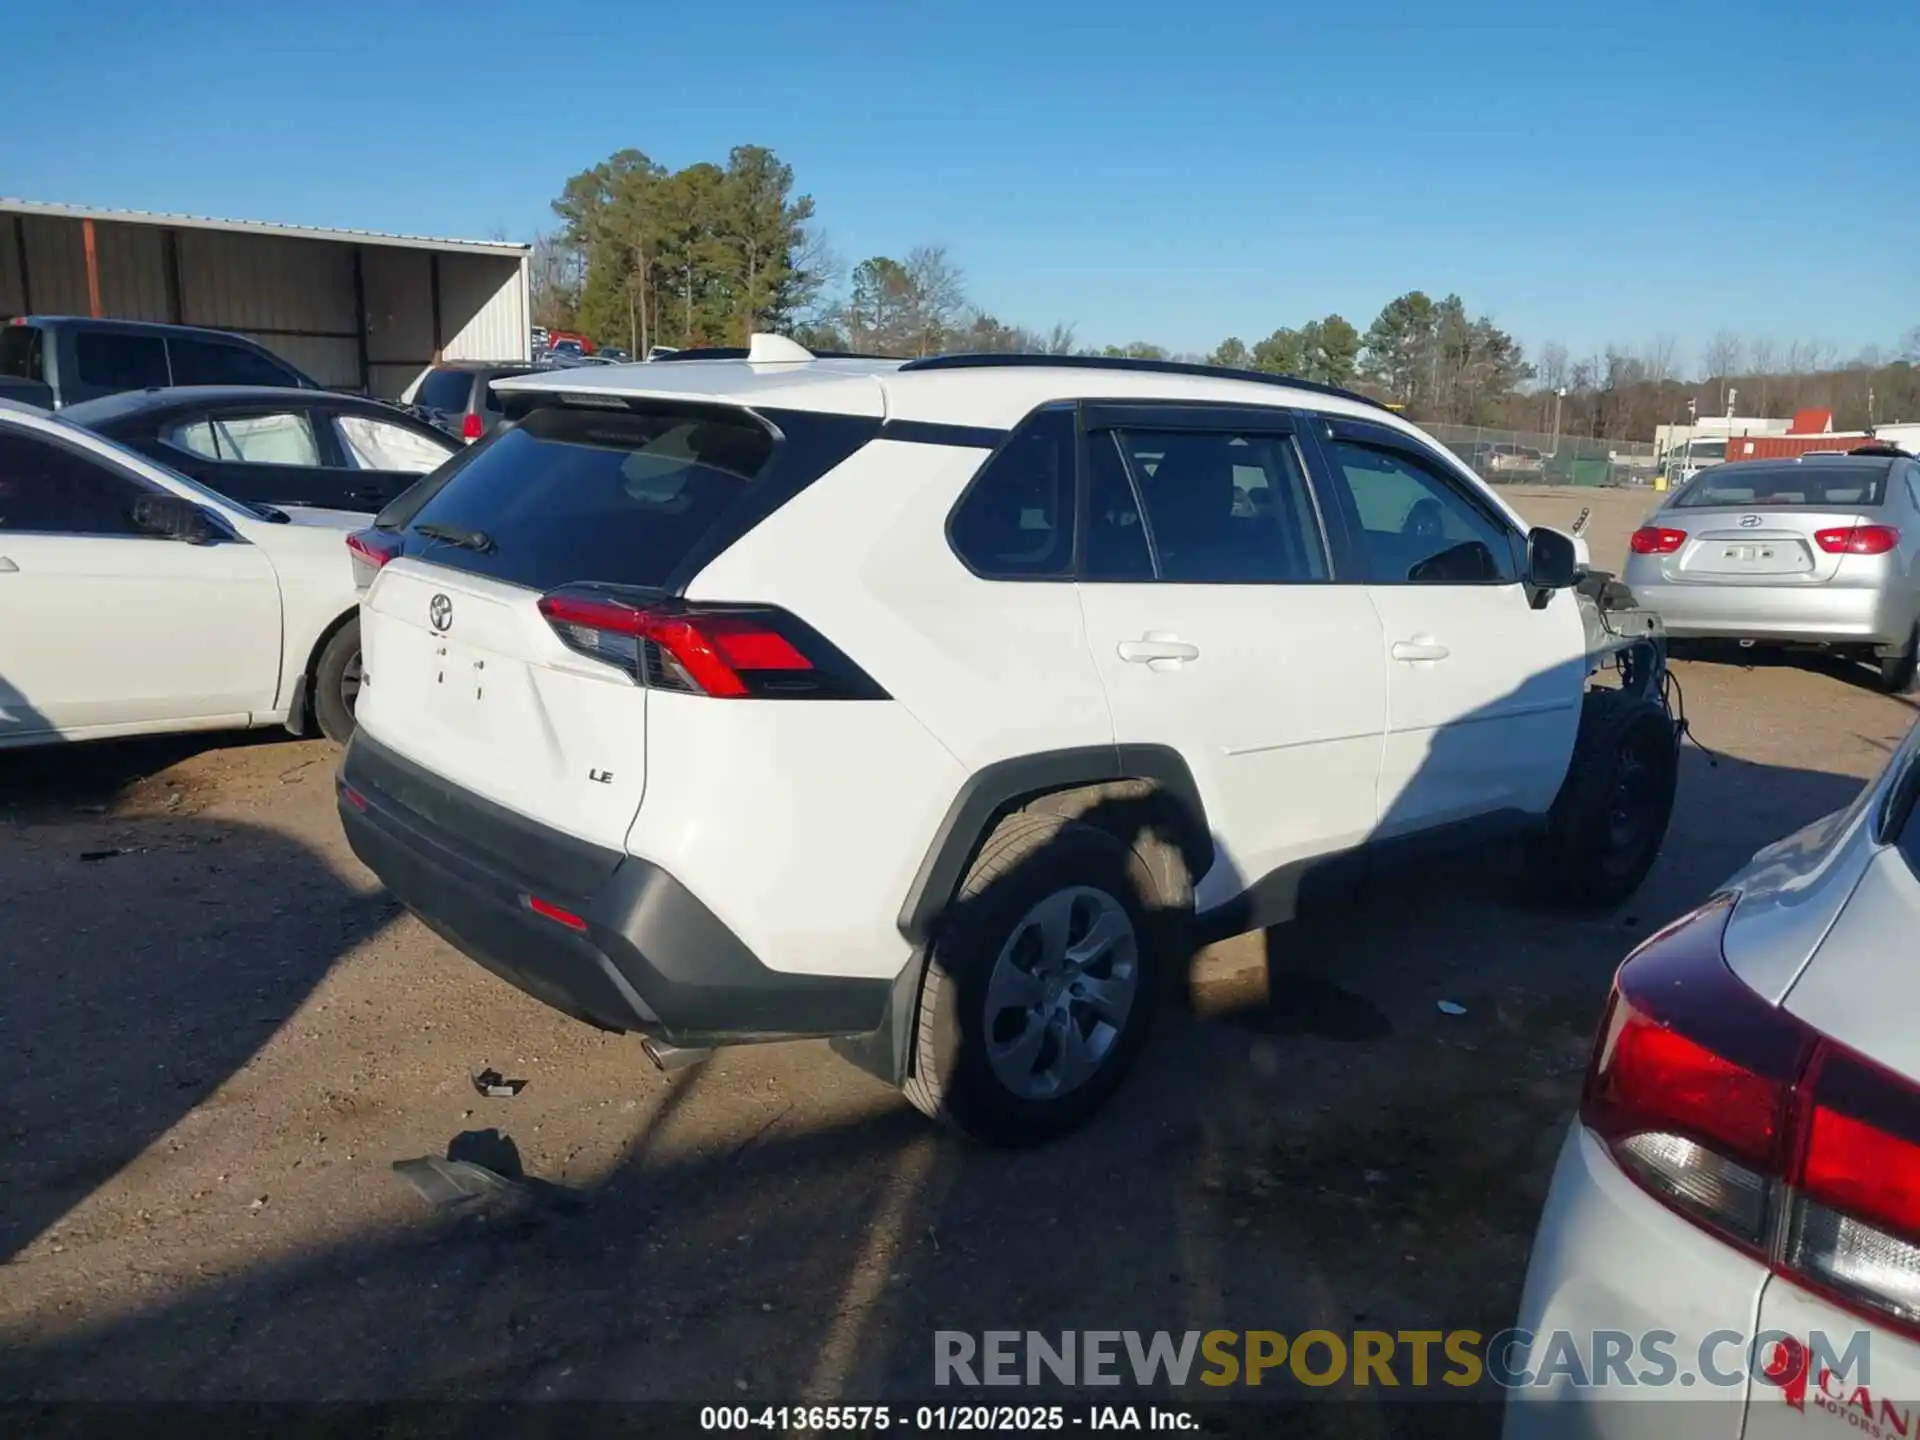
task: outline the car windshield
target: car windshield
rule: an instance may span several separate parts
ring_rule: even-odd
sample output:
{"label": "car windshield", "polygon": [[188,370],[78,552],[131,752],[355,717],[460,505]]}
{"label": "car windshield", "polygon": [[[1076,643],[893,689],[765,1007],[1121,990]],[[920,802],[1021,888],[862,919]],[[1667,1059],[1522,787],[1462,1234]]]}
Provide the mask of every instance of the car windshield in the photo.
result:
{"label": "car windshield", "polygon": [[1849,509],[1878,506],[1883,502],[1890,466],[1857,463],[1832,465],[1798,463],[1779,465],[1746,462],[1717,466],[1694,480],[1671,502],[1675,508],[1746,507],[1797,507]]}

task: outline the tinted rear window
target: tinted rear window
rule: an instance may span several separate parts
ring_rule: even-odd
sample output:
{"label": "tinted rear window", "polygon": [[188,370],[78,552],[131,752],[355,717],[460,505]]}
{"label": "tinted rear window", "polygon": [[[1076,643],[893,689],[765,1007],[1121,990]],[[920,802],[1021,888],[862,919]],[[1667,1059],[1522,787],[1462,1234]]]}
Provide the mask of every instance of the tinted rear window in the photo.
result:
{"label": "tinted rear window", "polygon": [[82,384],[113,391],[123,391],[167,386],[170,382],[165,343],[158,335],[82,330],[75,335],[75,353],[79,379]]}
{"label": "tinted rear window", "polygon": [[255,385],[277,387],[297,385],[297,376],[270,358],[243,346],[217,341],[175,337],[167,341],[172,363],[173,383],[177,385]]}
{"label": "tinted rear window", "polygon": [[467,410],[475,377],[471,372],[460,370],[434,370],[427,374],[415,395],[415,404],[425,408],[463,413]]}
{"label": "tinted rear window", "polygon": [[1789,466],[1735,463],[1717,466],[1699,476],[1672,502],[1676,508],[1737,507],[1768,507],[1853,508],[1878,506],[1883,502],[1890,466],[1862,464],[1844,465],[1796,464]]}
{"label": "tinted rear window", "polygon": [[[402,520],[403,496],[377,523],[407,525],[407,554],[540,590],[580,580],[641,586],[662,586],[735,502],[768,471],[777,446],[774,433],[740,411],[669,409],[627,412],[542,408],[426,483],[431,489]],[[494,544],[488,553],[420,535],[423,524],[483,532]]]}

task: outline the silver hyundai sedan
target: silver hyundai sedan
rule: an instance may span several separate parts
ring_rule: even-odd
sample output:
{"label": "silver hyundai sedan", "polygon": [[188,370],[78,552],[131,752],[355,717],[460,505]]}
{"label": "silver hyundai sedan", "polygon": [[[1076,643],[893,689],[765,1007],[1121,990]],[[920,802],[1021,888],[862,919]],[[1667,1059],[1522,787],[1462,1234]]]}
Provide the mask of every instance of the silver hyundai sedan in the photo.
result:
{"label": "silver hyundai sedan", "polygon": [[1912,686],[1920,640],[1920,462],[1890,449],[1861,453],[1728,463],[1706,470],[1674,494],[1633,533],[1623,579],[1641,606],[1660,613],[1668,636],[1816,646],[1855,656],[1877,668],[1883,690],[1900,694]]}

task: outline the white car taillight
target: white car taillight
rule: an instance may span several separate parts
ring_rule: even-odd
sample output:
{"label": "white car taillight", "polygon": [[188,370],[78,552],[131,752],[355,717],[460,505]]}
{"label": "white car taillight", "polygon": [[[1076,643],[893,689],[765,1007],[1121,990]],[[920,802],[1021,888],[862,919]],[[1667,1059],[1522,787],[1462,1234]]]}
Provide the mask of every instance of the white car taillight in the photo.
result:
{"label": "white car taillight", "polygon": [[1765,1261],[1780,1275],[1920,1335],[1920,1087],[1851,1052],[1755,994],[1727,969],[1720,945],[1733,900],[1722,895],[1651,938],[1628,957],[1618,973],[1583,1095],[1582,1121],[1605,1142],[1624,1172],[1662,1202],[1706,1230]]}

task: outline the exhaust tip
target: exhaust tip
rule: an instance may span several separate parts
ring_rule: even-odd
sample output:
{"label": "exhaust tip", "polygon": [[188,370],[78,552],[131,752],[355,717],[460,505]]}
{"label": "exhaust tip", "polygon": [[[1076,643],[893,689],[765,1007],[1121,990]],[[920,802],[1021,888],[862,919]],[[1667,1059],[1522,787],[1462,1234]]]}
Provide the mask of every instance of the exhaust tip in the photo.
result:
{"label": "exhaust tip", "polygon": [[642,1050],[662,1073],[673,1073],[693,1067],[707,1060],[714,1053],[711,1047],[679,1047],[648,1037],[642,1039]]}

